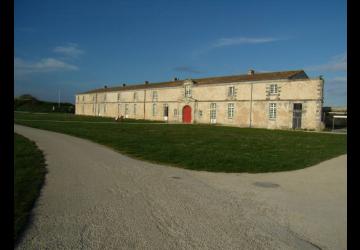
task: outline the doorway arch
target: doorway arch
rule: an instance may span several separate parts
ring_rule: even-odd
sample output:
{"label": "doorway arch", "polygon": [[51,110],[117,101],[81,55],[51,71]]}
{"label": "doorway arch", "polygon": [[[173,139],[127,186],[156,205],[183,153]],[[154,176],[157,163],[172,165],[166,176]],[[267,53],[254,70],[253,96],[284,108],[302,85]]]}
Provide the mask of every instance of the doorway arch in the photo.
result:
{"label": "doorway arch", "polygon": [[182,114],[182,119],[183,123],[191,123],[191,107],[188,105],[187,105],[183,107]]}

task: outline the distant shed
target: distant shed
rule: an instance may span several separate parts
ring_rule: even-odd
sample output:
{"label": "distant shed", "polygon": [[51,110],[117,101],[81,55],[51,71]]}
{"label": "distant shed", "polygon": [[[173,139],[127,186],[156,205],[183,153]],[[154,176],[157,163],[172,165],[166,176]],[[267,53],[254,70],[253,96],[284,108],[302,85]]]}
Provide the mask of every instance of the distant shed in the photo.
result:
{"label": "distant shed", "polygon": [[346,128],[347,126],[347,107],[323,107],[323,115],[322,119],[324,123],[326,128],[337,129]]}

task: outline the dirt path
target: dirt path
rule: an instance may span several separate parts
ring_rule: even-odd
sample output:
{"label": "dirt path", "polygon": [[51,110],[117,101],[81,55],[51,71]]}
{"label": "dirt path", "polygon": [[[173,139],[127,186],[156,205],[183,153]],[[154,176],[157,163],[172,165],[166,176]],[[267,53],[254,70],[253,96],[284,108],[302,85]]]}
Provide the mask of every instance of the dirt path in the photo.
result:
{"label": "dirt path", "polygon": [[81,139],[62,134],[14,125],[14,130],[36,142],[40,149],[44,151],[49,170],[42,192],[34,209],[32,221],[16,249],[321,249],[346,249],[346,155],[342,156],[307,169],[280,173],[258,174],[229,174],[192,171],[148,163],[126,157],[106,147]]}

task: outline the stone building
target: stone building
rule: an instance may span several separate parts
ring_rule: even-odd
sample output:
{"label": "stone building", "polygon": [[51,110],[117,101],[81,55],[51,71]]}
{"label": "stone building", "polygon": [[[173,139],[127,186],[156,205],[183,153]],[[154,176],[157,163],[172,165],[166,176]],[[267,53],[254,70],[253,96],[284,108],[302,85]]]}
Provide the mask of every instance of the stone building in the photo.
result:
{"label": "stone building", "polygon": [[117,87],[106,87],[76,94],[76,115],[83,115],[113,117],[121,117],[135,119],[158,120],[182,123],[200,123],[221,124],[242,127],[281,129],[297,128],[315,130],[322,129],[321,113],[323,102],[323,90],[324,82],[322,78],[310,79],[303,70],[261,73],[250,70],[248,74],[194,79],[179,80],[175,78],[171,81],[158,83],[148,83],[133,85],[124,85]]}

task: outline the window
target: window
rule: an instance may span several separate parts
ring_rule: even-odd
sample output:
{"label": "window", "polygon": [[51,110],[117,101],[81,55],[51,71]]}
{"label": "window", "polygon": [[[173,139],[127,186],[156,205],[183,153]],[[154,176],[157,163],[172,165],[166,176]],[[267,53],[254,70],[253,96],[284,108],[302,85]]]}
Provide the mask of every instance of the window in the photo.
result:
{"label": "window", "polygon": [[82,101],[84,101],[85,96],[82,96]]}
{"label": "window", "polygon": [[134,92],[133,95],[134,102],[135,101],[137,100],[137,92]]}
{"label": "window", "polygon": [[210,119],[216,119],[216,103],[211,103],[210,106]]}
{"label": "window", "polygon": [[118,93],[117,96],[117,101],[120,101],[121,97],[121,93]]}
{"label": "window", "polygon": [[152,110],[152,115],[155,116],[156,114],[156,103],[153,103]]}
{"label": "window", "polygon": [[174,116],[176,117],[178,114],[178,110],[176,109],[174,109]]}
{"label": "window", "polygon": [[228,119],[233,119],[234,115],[234,103],[228,103]]}
{"label": "window", "polygon": [[133,114],[136,115],[136,104],[134,104],[133,107]]}
{"label": "window", "polygon": [[276,119],[276,110],[277,106],[276,103],[270,103],[269,106],[269,118],[272,119]]}
{"label": "window", "polygon": [[96,96],[94,94],[93,98],[93,102],[97,101],[96,100]]}
{"label": "window", "polygon": [[82,106],[82,114],[84,114],[84,103]]}
{"label": "window", "polygon": [[271,84],[270,87],[270,94],[277,94],[278,93],[278,89],[277,84]]}
{"label": "window", "polygon": [[79,102],[79,96],[77,96],[77,102]]}
{"label": "window", "polygon": [[235,87],[234,86],[230,86],[228,89],[228,96],[231,97],[235,96]]}
{"label": "window", "polygon": [[128,104],[125,104],[125,115],[128,115],[129,112],[127,111],[129,111]]}
{"label": "window", "polygon": [[199,118],[202,118],[203,114],[202,110],[199,110]]}
{"label": "window", "polygon": [[169,114],[168,109],[169,111],[168,104],[164,104],[163,107],[164,115],[163,113],[164,117],[168,117],[168,112]]}
{"label": "window", "polygon": [[185,97],[191,97],[191,86],[190,85],[186,85],[185,88]]}
{"label": "window", "polygon": [[153,91],[152,94],[152,99],[153,101],[157,101],[158,99],[158,95],[157,91]]}
{"label": "window", "polygon": [[301,112],[302,108],[302,103],[294,103],[293,108],[293,110],[300,110]]}

